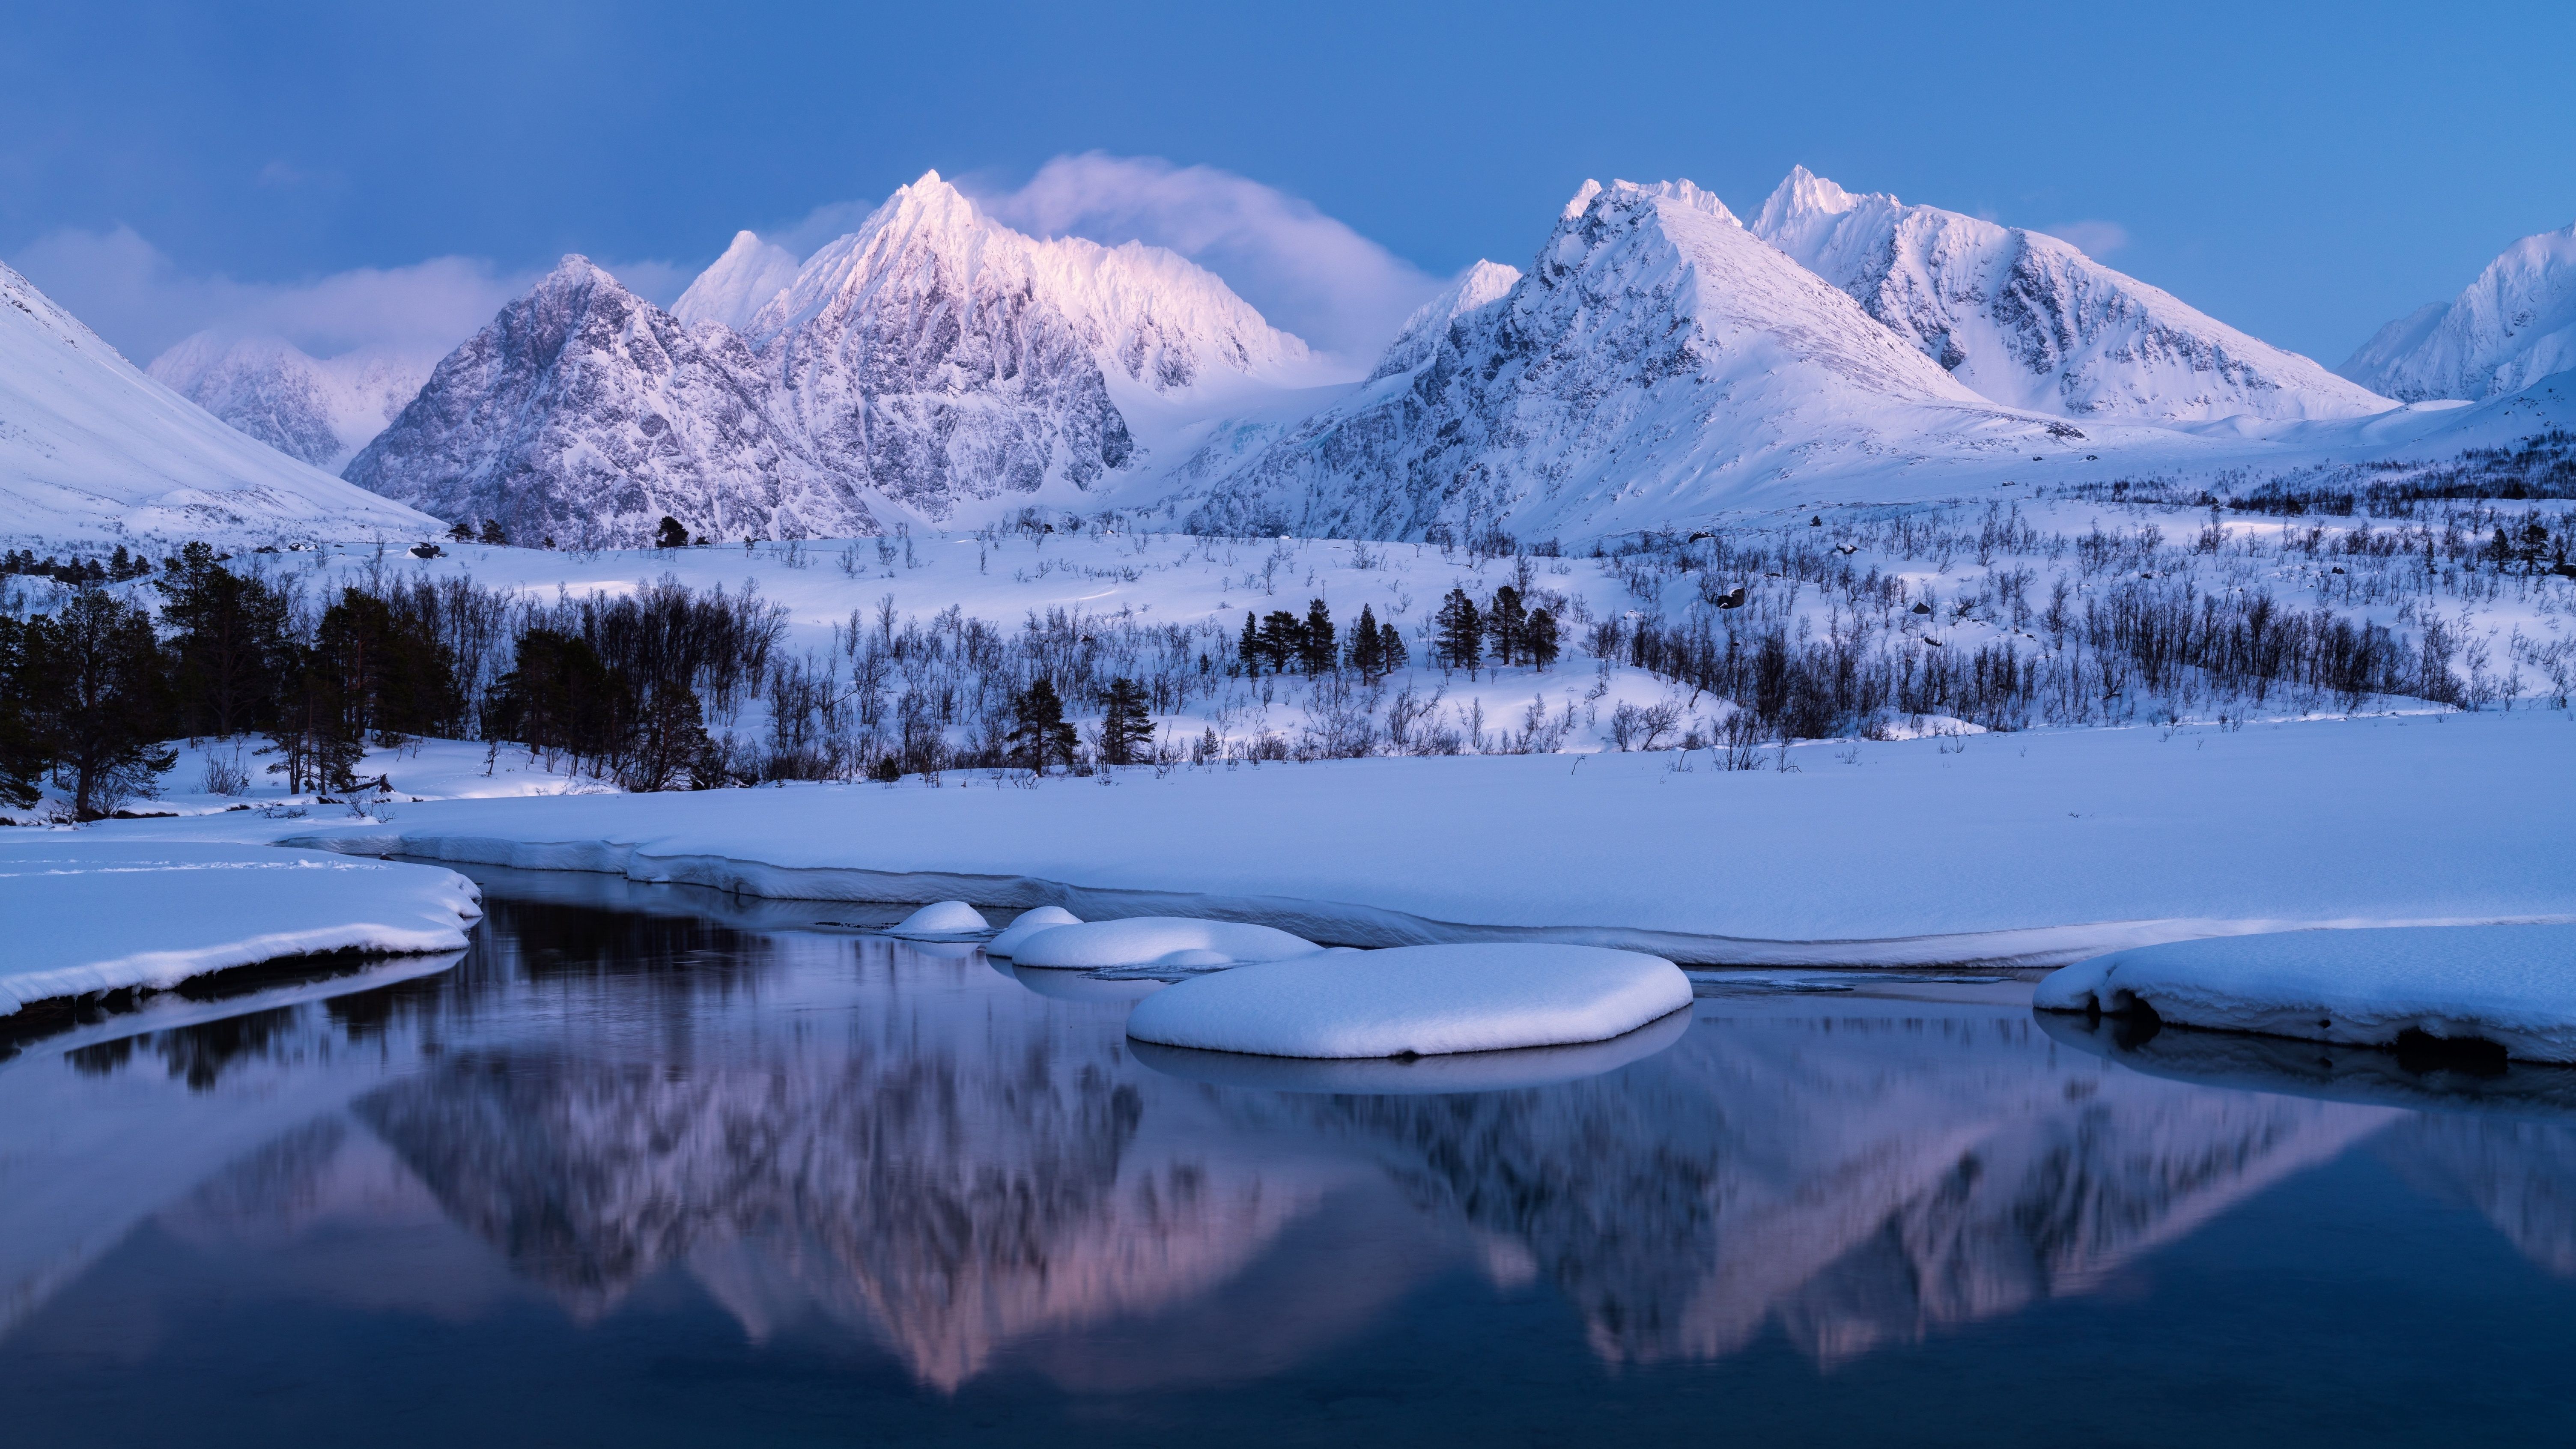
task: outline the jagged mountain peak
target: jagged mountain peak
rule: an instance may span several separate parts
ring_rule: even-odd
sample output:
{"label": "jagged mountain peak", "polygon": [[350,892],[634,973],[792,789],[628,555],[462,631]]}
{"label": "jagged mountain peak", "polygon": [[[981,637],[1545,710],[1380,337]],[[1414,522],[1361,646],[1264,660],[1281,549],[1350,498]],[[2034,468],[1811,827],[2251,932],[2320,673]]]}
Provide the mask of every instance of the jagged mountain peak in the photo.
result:
{"label": "jagged mountain peak", "polygon": [[1442,335],[1456,319],[1504,298],[1523,275],[1516,268],[1480,259],[1409,317],[1381,355],[1367,382],[1414,370],[1429,361]]}
{"label": "jagged mountain peak", "polygon": [[739,331],[748,326],[758,311],[793,282],[800,266],[795,255],[747,230],[738,231],[720,258],[697,277],[671,308],[672,314],[689,327],[711,322]]}
{"label": "jagged mountain peak", "polygon": [[2576,225],[2519,239],[2503,251],[2450,303],[2433,303],[2385,326],[2337,370],[2354,381],[2408,402],[2445,398],[2476,400],[2510,394],[2550,374],[2576,368]]}
{"label": "jagged mountain peak", "polygon": [[455,522],[497,519],[514,541],[617,546],[649,544],[665,515],[710,538],[843,536],[876,531],[855,471],[821,462],[780,418],[751,352],[730,331],[690,329],[583,257],[571,254],[445,359],[403,413],[348,465],[347,480]]}
{"label": "jagged mountain peak", "polygon": [[1767,238],[1787,228],[1803,225],[1819,217],[1838,215],[1852,209],[1859,200],[1836,183],[1819,176],[1801,164],[1795,166],[1763,204],[1753,231]]}
{"label": "jagged mountain peak", "polygon": [[2240,416],[2291,419],[2358,417],[2386,410],[2394,404],[2296,354],[2272,346],[2209,317],[2162,290],[2105,266],[2062,239],[1876,193],[1853,193],[1799,166],[1772,194],[1752,231],[1859,302],[1865,311],[1975,391],[1998,403],[2075,417],[2173,422]]}

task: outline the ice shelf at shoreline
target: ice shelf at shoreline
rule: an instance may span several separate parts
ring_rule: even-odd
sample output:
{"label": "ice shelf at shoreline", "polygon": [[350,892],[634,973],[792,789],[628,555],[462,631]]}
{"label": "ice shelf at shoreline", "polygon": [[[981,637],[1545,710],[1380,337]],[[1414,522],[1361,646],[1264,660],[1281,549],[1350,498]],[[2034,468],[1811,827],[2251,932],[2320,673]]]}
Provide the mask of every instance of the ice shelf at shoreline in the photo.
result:
{"label": "ice shelf at shoreline", "polygon": [[468,881],[447,869],[261,846],[113,840],[85,831],[34,834],[0,841],[0,920],[8,924],[0,949],[0,1017],[28,1003],[131,987],[166,988],[213,971],[339,950],[403,954],[463,950],[468,926],[481,915],[479,891]]}
{"label": "ice shelf at shoreline", "polygon": [[2510,1057],[2543,1062],[2576,1063],[2576,925],[2485,925],[2287,932],[2172,943],[2112,953],[2064,967],[2039,983],[2033,1002],[2041,1011],[2121,1013],[2145,1006],[2162,1022],[2356,1045],[2392,1045],[2409,1031],[2444,1040],[2478,1039],[2497,1045]]}

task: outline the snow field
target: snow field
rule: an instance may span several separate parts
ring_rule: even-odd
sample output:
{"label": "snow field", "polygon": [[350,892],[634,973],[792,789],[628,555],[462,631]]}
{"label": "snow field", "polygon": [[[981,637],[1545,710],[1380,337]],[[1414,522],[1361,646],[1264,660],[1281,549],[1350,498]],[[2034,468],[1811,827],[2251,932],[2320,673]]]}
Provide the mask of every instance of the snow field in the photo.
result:
{"label": "snow field", "polygon": [[587,870],[777,898],[905,903],[955,898],[991,907],[1063,906],[1086,918],[1186,914],[1263,924],[1329,943],[1380,947],[1474,940],[1538,940],[1643,950],[1678,961],[1743,965],[2052,965],[2163,940],[2296,929],[2576,919],[2576,724],[2559,712],[2525,710],[2188,729],[2098,729],[1793,747],[1790,773],[1717,771],[1710,753],[1390,759],[1111,772],[1091,780],[954,774],[938,789],[917,782],[406,804],[393,821],[273,821],[248,812],[186,820],[109,822],[91,829],[100,838],[230,840],[555,870]]}
{"label": "snow field", "polygon": [[2355,1045],[2389,1046],[2409,1031],[2445,1039],[2481,1039],[2502,1046],[2509,1057],[2542,1062],[2576,1063],[2576,925],[2559,924],[2283,932],[2164,944],[2105,955],[2062,968],[2039,983],[2033,1005],[2046,1011],[2123,1014],[2147,1007],[2162,1022]]}
{"label": "snow field", "polygon": [[0,840],[0,919],[9,922],[8,940],[0,949],[0,1016],[33,1002],[132,987],[160,989],[212,972],[289,957],[339,951],[405,954],[459,951],[467,945],[466,928],[482,914],[476,887],[446,869],[259,846],[118,840],[86,832],[52,832]]}
{"label": "snow field", "polygon": [[1143,916],[1076,924],[1061,924],[1036,931],[1012,944],[1014,967],[1087,970],[1160,965],[1191,969],[1207,969],[1266,962],[1314,954],[1322,949],[1316,943],[1273,927],[1177,916]]}
{"label": "snow field", "polygon": [[1424,946],[1320,955],[1248,965],[1180,983],[1137,1002],[1126,1023],[1130,1037],[1159,1045],[1295,1058],[1382,1058],[1507,1050],[1606,1041],[1690,1006],[1691,982],[1671,961],[1639,953],[1564,945],[1477,944]]}

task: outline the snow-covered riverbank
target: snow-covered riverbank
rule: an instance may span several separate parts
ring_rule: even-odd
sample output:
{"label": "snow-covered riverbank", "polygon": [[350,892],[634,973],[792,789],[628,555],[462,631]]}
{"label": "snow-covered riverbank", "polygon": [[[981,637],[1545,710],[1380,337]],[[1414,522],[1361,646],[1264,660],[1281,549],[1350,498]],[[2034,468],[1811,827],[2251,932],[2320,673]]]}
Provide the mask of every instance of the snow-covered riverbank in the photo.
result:
{"label": "snow-covered riverbank", "polygon": [[1098,779],[1052,778],[1032,789],[984,774],[950,773],[941,787],[863,785],[446,802],[401,806],[387,821],[270,820],[251,814],[93,826],[100,838],[284,842],[333,851],[610,873],[782,898],[1068,906],[1086,919],[1163,912],[1257,921],[1330,942],[1374,946],[1463,939],[1531,939],[1632,947],[1688,962],[2043,965],[2165,940],[2300,928],[2576,919],[2576,730],[2563,712],[2379,717],[2224,729],[2105,729],[1792,748],[1789,771],[1719,772],[1709,754],[1470,757],[1123,771]]}
{"label": "snow-covered riverbank", "polygon": [[0,920],[8,924],[0,946],[0,1018],[30,1003],[134,987],[165,988],[209,973],[286,958],[346,951],[397,954],[455,952],[467,946],[466,930],[482,913],[472,882],[445,869],[254,845],[118,839],[97,831],[49,831],[0,840]]}

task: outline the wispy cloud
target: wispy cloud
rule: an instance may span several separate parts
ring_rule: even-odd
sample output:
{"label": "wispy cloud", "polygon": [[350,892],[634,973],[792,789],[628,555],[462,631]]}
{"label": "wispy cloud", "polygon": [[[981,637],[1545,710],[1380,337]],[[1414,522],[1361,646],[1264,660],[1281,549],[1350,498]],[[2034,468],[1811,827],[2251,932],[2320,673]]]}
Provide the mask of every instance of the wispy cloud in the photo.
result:
{"label": "wispy cloud", "polygon": [[1133,239],[1168,248],[1214,271],[1272,321],[1322,350],[1357,360],[1374,355],[1406,317],[1443,283],[1304,200],[1267,185],[1209,166],[1179,166],[1159,158],[1114,156],[1096,152],[1054,158],[1020,187],[1005,189],[977,177],[960,181],[998,220],[1042,236],[1079,235],[1111,245]]}
{"label": "wispy cloud", "polygon": [[2116,222],[2096,219],[2073,221],[2042,227],[2036,229],[2069,242],[2095,259],[2106,259],[2127,246],[2130,239],[2125,227]]}
{"label": "wispy cloud", "polygon": [[[38,239],[9,260],[20,272],[140,365],[200,330],[228,336],[279,336],[318,357],[367,348],[434,360],[485,325],[507,301],[526,289],[538,274],[502,270],[486,259],[446,256],[397,267],[359,268],[288,283],[242,282],[220,274],[191,274],[129,226],[106,231],[62,230]],[[685,285],[691,273],[667,262],[601,263],[638,293],[667,302]]]}

